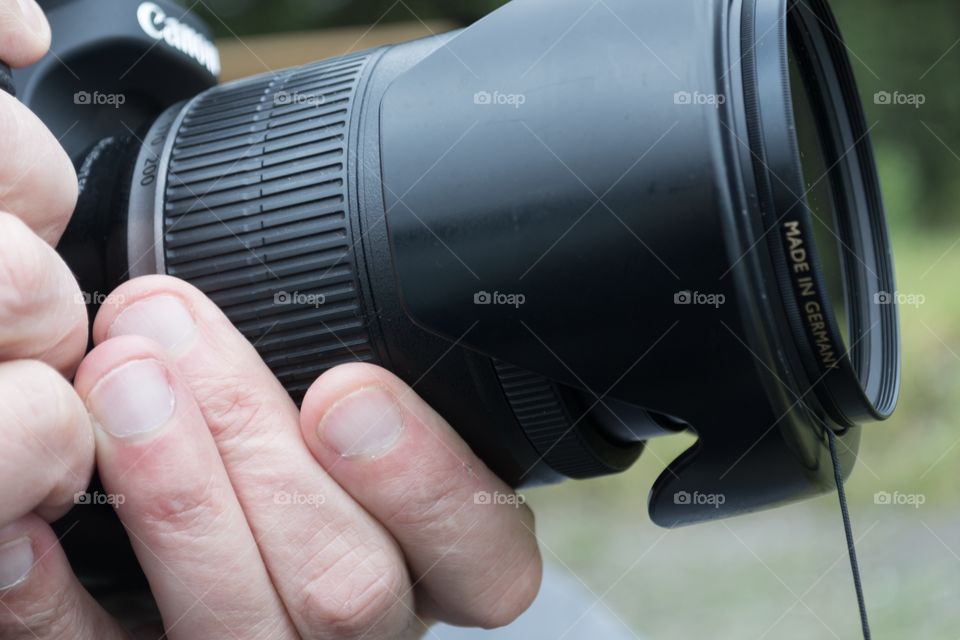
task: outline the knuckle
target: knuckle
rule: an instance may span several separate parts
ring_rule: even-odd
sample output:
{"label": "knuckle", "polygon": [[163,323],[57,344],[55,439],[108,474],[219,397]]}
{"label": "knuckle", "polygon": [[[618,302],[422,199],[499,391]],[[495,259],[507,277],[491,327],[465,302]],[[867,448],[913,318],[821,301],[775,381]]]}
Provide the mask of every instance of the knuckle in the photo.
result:
{"label": "knuckle", "polygon": [[0,3],[0,50],[5,61],[12,65],[20,66],[34,62],[49,48],[49,31],[39,32],[34,31],[26,26],[20,12],[7,7]]}
{"label": "knuckle", "polygon": [[242,439],[256,430],[263,420],[264,408],[263,393],[257,391],[257,386],[240,375],[210,375],[196,381],[196,394],[202,407],[212,433],[216,439]]}
{"label": "knuckle", "polygon": [[29,470],[29,481],[22,477],[20,482],[29,483],[30,488],[17,498],[37,500],[32,506],[40,513],[51,516],[62,515],[77,492],[86,488],[93,470],[94,458],[94,439],[85,408],[69,383],[55,370],[40,361],[16,361],[0,364],[0,433],[10,454],[20,461],[21,468]]}
{"label": "knuckle", "polygon": [[65,443],[69,446],[77,441],[76,428],[85,412],[73,389],[59,373],[47,364],[33,359],[8,363],[0,368],[0,391],[7,401],[0,404],[0,415],[4,415],[3,424],[17,424],[31,431],[37,437],[29,439],[40,448],[37,453],[50,452],[52,447],[60,449]]}
{"label": "knuckle", "polygon": [[308,581],[303,589],[300,609],[308,627],[322,637],[359,638],[367,635],[378,636],[373,630],[395,622],[395,613],[402,615],[407,611],[403,606],[407,576],[402,562],[385,550],[364,546],[343,551],[339,558]]}
{"label": "knuckle", "polygon": [[14,599],[5,607],[0,607],[0,637],[11,640],[46,638],[72,637],[78,630],[83,628],[82,622],[78,619],[79,603],[66,589],[56,589],[41,597],[26,602],[21,599]]}
{"label": "knuckle", "polygon": [[454,516],[470,502],[469,478],[465,478],[457,471],[444,466],[420,470],[415,481],[401,482],[398,499],[393,502],[393,507],[385,516],[385,524],[394,525],[408,530],[435,531],[438,527],[444,528],[455,524]]}
{"label": "knuckle", "polygon": [[229,497],[226,488],[215,482],[212,474],[203,481],[193,481],[184,473],[174,480],[162,469],[156,469],[159,479],[153,477],[152,470],[137,479],[131,479],[129,493],[123,495],[123,503],[119,507],[130,515],[130,522],[136,522],[138,527],[152,531],[151,539],[159,540],[158,544],[175,548],[181,547],[184,542],[201,538],[227,526],[226,522],[229,509]]}
{"label": "knuckle", "polygon": [[[13,149],[22,148],[21,145],[26,141],[24,137],[24,124],[22,105],[18,104],[15,99],[5,93],[0,99],[0,133],[4,148],[8,145]],[[13,48],[17,43],[9,40],[19,40],[15,36],[16,19],[9,15],[7,20],[2,20],[2,13],[0,14],[0,45],[4,48]],[[4,47],[2,40],[5,35],[7,42]]]}
{"label": "knuckle", "polygon": [[80,360],[87,343],[88,321],[86,307],[79,298],[80,290],[71,279],[69,290],[66,283],[67,270],[53,250],[38,237],[18,218],[8,213],[0,213],[0,347],[8,356],[37,357],[68,367]]}
{"label": "knuckle", "polygon": [[52,288],[47,286],[49,277],[48,258],[41,242],[25,224],[16,217],[7,213],[0,213],[0,236],[3,240],[0,255],[0,314],[3,314],[5,322],[10,322],[34,312],[45,293]]}

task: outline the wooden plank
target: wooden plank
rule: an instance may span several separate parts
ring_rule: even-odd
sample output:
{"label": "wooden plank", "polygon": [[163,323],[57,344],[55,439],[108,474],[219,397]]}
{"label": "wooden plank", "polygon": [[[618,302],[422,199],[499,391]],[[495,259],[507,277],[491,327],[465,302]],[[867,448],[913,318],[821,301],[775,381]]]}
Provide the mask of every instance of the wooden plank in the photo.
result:
{"label": "wooden plank", "polygon": [[352,52],[415,39],[455,29],[455,24],[435,21],[424,24],[419,22],[382,25],[373,28],[361,27],[342,28],[311,32],[294,32],[261,36],[245,36],[240,39],[223,39],[218,41],[223,65],[221,81],[228,81],[281,69]]}

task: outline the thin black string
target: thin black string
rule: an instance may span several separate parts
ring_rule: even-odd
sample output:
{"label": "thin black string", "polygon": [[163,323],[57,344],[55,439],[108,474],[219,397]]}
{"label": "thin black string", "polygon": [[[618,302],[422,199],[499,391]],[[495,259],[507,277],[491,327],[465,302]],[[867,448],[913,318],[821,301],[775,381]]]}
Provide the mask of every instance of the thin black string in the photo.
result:
{"label": "thin black string", "polygon": [[859,567],[855,550],[855,545],[853,533],[844,487],[841,467],[837,451],[836,436],[832,430],[827,427],[826,431],[828,438],[841,511],[844,527],[850,564],[857,597],[863,635],[864,640],[870,640],[871,636],[869,626]]}

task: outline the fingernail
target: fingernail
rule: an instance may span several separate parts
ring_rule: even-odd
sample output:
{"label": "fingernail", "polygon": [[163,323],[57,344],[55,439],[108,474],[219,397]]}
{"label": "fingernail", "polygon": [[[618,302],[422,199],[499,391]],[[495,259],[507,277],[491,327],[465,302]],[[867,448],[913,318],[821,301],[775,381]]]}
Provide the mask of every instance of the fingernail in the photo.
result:
{"label": "fingernail", "polygon": [[343,457],[378,457],[388,452],[399,439],[404,427],[402,414],[394,396],[382,387],[368,387],[355,392],[338,401],[326,414],[321,421],[318,430],[319,438],[329,447]]}
{"label": "fingernail", "polygon": [[132,304],[119,314],[108,331],[108,337],[112,338],[127,335],[135,335],[153,340],[169,351],[173,351],[189,342],[195,332],[195,326],[192,315],[180,300],[173,296],[156,296]]}
{"label": "fingernail", "polygon": [[167,423],[173,414],[175,405],[175,396],[165,369],[156,360],[136,360],[116,368],[99,381],[87,398],[87,406],[99,427],[116,438],[125,438],[155,431]]}
{"label": "fingernail", "polygon": [[34,0],[18,0],[19,7],[24,21],[30,30],[39,35],[44,33],[46,28],[46,19],[38,3]]}
{"label": "fingernail", "polygon": [[0,544],[0,590],[9,589],[23,582],[27,577],[34,563],[34,555],[31,540],[27,537],[23,537]]}

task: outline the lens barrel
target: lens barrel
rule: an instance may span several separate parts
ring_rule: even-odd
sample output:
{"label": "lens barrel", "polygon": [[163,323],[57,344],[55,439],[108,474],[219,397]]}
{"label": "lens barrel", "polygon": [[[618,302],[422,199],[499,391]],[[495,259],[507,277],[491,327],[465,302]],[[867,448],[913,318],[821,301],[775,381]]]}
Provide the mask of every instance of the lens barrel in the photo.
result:
{"label": "lens barrel", "polygon": [[[844,46],[824,1],[746,0],[700,2],[515,0],[466,30],[272,73],[214,88],[167,109],[133,135],[111,141],[88,163],[91,194],[105,191],[104,162],[130,184],[110,216],[106,243],[125,268],[105,266],[99,280],[112,284],[139,275],[165,273],[189,281],[216,302],[250,341],[297,401],[320,373],[345,362],[372,362],[393,370],[437,409],[496,473],[517,487],[620,472],[634,463],[649,438],[689,428],[699,441],[666,469],[650,491],[650,515],[659,525],[673,526],[753,511],[831,490],[834,485],[824,429],[833,429],[842,443],[841,466],[850,474],[864,421],[885,418],[894,409],[899,379],[896,306],[874,303],[893,288],[892,264],[869,137]],[[824,281],[795,131],[787,47],[793,47],[809,96],[837,218],[834,227],[850,309],[851,345],[844,344]]]}

